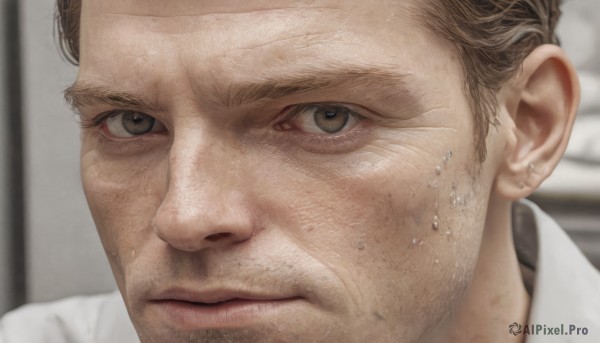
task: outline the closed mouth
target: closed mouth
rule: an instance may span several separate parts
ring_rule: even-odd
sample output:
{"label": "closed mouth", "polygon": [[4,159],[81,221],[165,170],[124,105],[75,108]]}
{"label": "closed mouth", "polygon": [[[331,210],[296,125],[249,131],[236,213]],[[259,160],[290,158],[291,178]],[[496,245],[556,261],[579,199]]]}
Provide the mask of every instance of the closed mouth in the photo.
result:
{"label": "closed mouth", "polygon": [[162,320],[182,330],[194,330],[224,328],[243,327],[259,323],[263,323],[276,316],[290,306],[294,306],[302,302],[304,298],[297,296],[287,297],[241,294],[232,294],[235,292],[216,292],[196,293],[180,291],[169,291],[149,301],[150,308],[161,316]]}

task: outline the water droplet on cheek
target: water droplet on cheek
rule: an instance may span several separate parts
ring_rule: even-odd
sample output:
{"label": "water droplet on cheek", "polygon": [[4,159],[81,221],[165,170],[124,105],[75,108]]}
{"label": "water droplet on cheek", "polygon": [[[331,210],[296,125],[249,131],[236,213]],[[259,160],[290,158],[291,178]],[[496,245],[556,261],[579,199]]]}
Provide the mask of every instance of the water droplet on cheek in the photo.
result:
{"label": "water droplet on cheek", "polygon": [[438,175],[440,175],[442,170],[441,166],[437,165],[439,166],[436,166],[435,171],[436,175],[440,176]]}
{"label": "water droplet on cheek", "polygon": [[452,150],[449,150],[446,155],[446,156],[443,157],[443,161],[444,165],[447,165],[450,160],[452,159],[453,155],[453,154]]}
{"label": "water droplet on cheek", "polygon": [[415,246],[417,245],[420,246],[424,245],[425,241],[421,239],[417,239],[416,237],[412,239],[412,245]]}
{"label": "water droplet on cheek", "polygon": [[432,226],[434,230],[437,230],[439,227],[439,219],[437,215],[434,215],[433,220]]}

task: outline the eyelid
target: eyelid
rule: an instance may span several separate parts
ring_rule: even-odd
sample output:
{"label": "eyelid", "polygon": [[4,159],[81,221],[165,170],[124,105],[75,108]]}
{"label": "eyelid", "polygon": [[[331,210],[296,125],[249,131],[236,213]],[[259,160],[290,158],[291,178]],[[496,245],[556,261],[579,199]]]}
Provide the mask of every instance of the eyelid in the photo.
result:
{"label": "eyelid", "polygon": [[288,106],[281,111],[281,113],[275,121],[276,123],[280,123],[294,118],[302,112],[306,110],[314,107],[325,106],[337,106],[347,108],[352,115],[355,115],[362,119],[366,117],[353,108],[355,107],[348,104],[333,102],[320,102],[318,103],[304,103],[292,105]]}
{"label": "eyelid", "polygon": [[[299,114],[306,110],[310,109],[314,107],[325,106],[337,106],[342,107],[348,109],[349,113],[356,118],[360,122],[369,118],[355,109],[357,106],[350,104],[335,102],[319,102],[317,103],[306,103],[291,105],[282,110],[281,115],[276,119],[275,124],[276,126],[280,126],[285,123],[298,117]],[[365,112],[371,112],[370,110],[364,109]]]}
{"label": "eyelid", "polygon": [[[376,127],[372,124],[377,121],[377,113],[370,110],[359,105],[336,102],[320,102],[316,103],[306,103],[291,105],[284,108],[274,121],[273,128],[282,133],[278,135],[279,143],[283,146],[292,147],[296,147],[308,152],[320,154],[336,154],[349,152],[357,149],[366,143],[371,136],[370,132]],[[291,121],[295,120],[300,113],[315,106],[339,106],[347,109],[356,122],[353,126],[348,129],[338,133],[330,134],[311,133],[297,128]],[[283,126],[288,123],[287,127]]]}
{"label": "eyelid", "polygon": [[128,111],[129,110],[110,110],[108,111],[102,112],[96,115],[91,118],[82,118],[80,122],[80,127],[83,129],[89,129],[101,126],[109,117],[118,115],[120,113]]}
{"label": "eyelid", "polygon": [[[165,124],[154,116],[138,110],[120,109],[112,109],[114,110],[104,111],[89,119],[82,119],[79,126],[83,129],[99,129],[104,132],[101,134],[110,140],[128,140],[135,139],[137,140],[142,139],[151,133],[169,132]],[[109,119],[124,115],[130,113],[137,113],[150,118],[154,121],[153,127],[146,133],[138,135],[119,136],[112,133],[108,127],[109,123]],[[162,128],[159,130],[154,130],[157,128]]]}
{"label": "eyelid", "polygon": [[162,122],[153,115],[140,111],[133,109],[114,109],[102,112],[96,115],[91,118],[87,119],[82,118],[80,122],[81,129],[88,129],[98,127],[102,125],[108,118],[116,116],[122,114],[130,112],[134,112],[142,114],[150,117],[154,119],[162,124]]}

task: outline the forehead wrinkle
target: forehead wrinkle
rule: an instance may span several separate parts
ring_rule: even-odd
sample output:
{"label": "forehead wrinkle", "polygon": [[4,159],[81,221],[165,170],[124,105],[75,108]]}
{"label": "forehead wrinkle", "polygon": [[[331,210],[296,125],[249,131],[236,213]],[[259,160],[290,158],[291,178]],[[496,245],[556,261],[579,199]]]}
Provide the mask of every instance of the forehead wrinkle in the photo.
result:
{"label": "forehead wrinkle", "polygon": [[250,8],[247,10],[239,10],[239,2],[230,10],[226,10],[226,6],[214,8],[211,11],[201,12],[180,11],[184,13],[164,13],[174,10],[170,8],[162,10],[156,8],[163,8],[155,6],[145,11],[138,6],[134,8],[129,8],[115,9],[113,5],[109,8],[101,7],[99,10],[93,9],[81,12],[89,17],[93,12],[93,17],[89,19],[106,18],[142,21],[146,25],[145,29],[154,32],[177,34],[194,32],[203,30],[208,23],[215,22],[228,22],[232,20],[242,20],[246,21],[253,17],[264,17],[268,18],[275,17],[296,16],[301,15],[309,17],[314,17],[316,12],[332,12],[336,13],[344,10],[340,8],[323,6],[302,6],[263,8],[262,9]]}
{"label": "forehead wrinkle", "polygon": [[287,11],[294,10],[298,11],[315,10],[339,10],[338,8],[322,6],[305,6],[307,7],[299,6],[294,7],[276,7],[265,9],[243,10],[219,11],[213,12],[196,13],[174,14],[155,13],[147,12],[134,13],[112,12],[106,12],[105,14],[117,16],[144,17],[149,19],[160,18],[196,18],[201,19],[202,17],[219,16],[223,16],[239,14],[262,14],[277,11]]}
{"label": "forehead wrinkle", "polygon": [[[287,36],[275,39],[271,41],[258,43],[250,46],[246,46],[233,49],[232,51],[243,51],[259,49],[271,46],[272,45],[278,45],[284,43],[293,43],[293,41],[301,40],[305,48],[318,44],[330,44],[336,41],[331,40],[326,41],[328,42],[323,42],[321,38],[324,36],[334,36],[340,33],[338,32],[327,32],[324,31],[320,32],[304,32],[304,33]],[[317,41],[313,43],[313,41]]]}
{"label": "forehead wrinkle", "polygon": [[127,1],[85,1],[82,10],[83,24],[95,21],[125,21],[131,24],[144,25],[143,31],[177,34],[201,31],[207,28],[212,23],[221,23],[225,24],[224,31],[232,27],[234,22],[249,22],[256,19],[264,23],[269,23],[274,18],[302,17],[315,19],[318,13],[336,12],[345,11],[337,2],[327,1],[316,5],[314,1],[301,2],[297,1],[285,1],[277,3],[271,1],[263,3],[231,1],[216,1],[211,3],[195,1],[138,1],[133,4]]}
{"label": "forehead wrinkle", "polygon": [[170,1],[158,0],[112,1],[108,0],[102,1],[84,0],[84,4],[91,9],[105,13],[131,13],[138,16],[151,16],[156,18],[165,17],[174,17],[197,16],[216,14],[258,13],[276,10],[303,9],[328,9],[340,7],[341,3],[337,0],[280,0],[258,1],[220,0],[184,0]]}

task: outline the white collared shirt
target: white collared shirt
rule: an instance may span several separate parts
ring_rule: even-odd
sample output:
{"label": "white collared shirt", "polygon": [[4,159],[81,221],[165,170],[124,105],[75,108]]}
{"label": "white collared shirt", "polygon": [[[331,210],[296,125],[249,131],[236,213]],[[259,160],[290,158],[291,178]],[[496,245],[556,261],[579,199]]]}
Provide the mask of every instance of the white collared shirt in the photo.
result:
{"label": "white collared shirt", "polygon": [[[533,265],[535,272],[532,299],[528,322],[523,324],[546,326],[548,328],[563,328],[567,332],[570,325],[587,329],[587,335],[564,335],[527,335],[526,343],[578,342],[593,343],[600,342],[600,274],[553,219],[541,210],[538,206],[527,200],[523,200],[513,205],[513,218],[533,225],[519,225],[513,221],[514,240],[518,255],[522,263],[528,257],[535,256],[536,261],[525,261]],[[530,246],[525,252],[521,253],[519,248],[524,245]]]}

